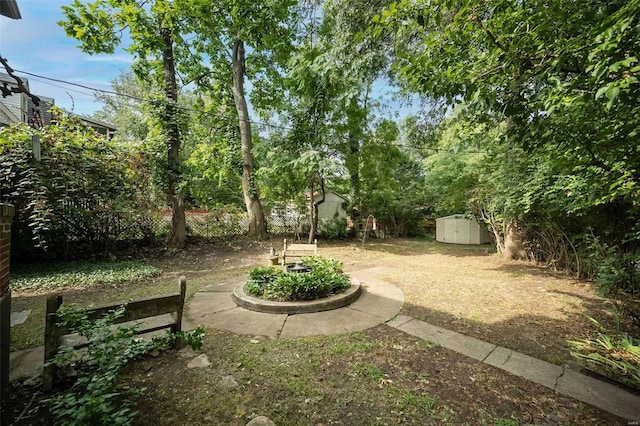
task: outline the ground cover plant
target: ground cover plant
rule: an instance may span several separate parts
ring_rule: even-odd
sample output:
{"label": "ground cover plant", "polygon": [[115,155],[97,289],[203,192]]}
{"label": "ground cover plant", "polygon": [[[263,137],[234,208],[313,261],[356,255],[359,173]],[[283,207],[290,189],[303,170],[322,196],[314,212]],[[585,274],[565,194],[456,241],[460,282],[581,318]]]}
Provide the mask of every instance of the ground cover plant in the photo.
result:
{"label": "ground cover plant", "polygon": [[250,271],[245,288],[248,294],[264,299],[281,301],[314,300],[342,292],[350,286],[350,280],[343,270],[342,264],[338,260],[317,256],[302,258],[303,264],[312,268],[308,273],[285,273],[280,267],[258,267]]}
{"label": "ground cover plant", "polygon": [[114,285],[133,282],[158,276],[163,272],[158,268],[140,261],[100,262],[74,261],[75,262],[56,263],[33,265],[19,265],[12,267],[11,276],[11,287],[18,290],[44,290],[61,289],[69,287],[80,288],[85,288],[98,285]]}

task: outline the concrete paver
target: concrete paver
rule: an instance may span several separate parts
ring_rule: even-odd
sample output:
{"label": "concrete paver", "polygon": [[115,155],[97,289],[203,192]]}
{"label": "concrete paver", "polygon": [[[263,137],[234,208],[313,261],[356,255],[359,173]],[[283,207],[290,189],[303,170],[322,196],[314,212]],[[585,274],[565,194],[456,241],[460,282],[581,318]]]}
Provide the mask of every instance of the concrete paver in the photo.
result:
{"label": "concrete paver", "polygon": [[398,313],[404,304],[404,296],[401,290],[393,286],[389,285],[384,286],[380,285],[371,285],[368,281],[362,284],[363,290],[359,298],[348,307],[377,317],[380,319],[379,323],[391,318]]}
{"label": "concrete paver", "polygon": [[10,315],[10,326],[13,327],[13,326],[21,324],[25,322],[31,312],[31,310],[22,310],[24,311],[11,312]]}
{"label": "concrete paver", "polygon": [[565,367],[564,374],[557,381],[556,391],[561,394],[571,397],[619,416],[631,422],[640,422],[640,396],[628,392],[619,387],[595,378],[587,376]]}
{"label": "concrete paver", "polygon": [[209,314],[199,318],[191,317],[192,321],[198,325],[206,326],[218,329],[229,331],[233,333],[243,335],[260,336],[275,340],[279,335],[283,327],[287,314],[272,314],[252,311],[242,308],[236,306],[235,308]]}
{"label": "concrete paver", "polygon": [[398,328],[408,322],[415,319],[411,317],[406,315],[398,315],[386,323],[389,326],[394,328]]}
{"label": "concrete paver", "polygon": [[31,377],[36,375],[41,374],[42,368],[44,361],[44,346],[39,346],[39,347],[27,349],[10,353],[10,380],[13,381],[18,379]]}
{"label": "concrete paver", "polygon": [[557,379],[562,375],[564,371],[563,367],[543,361],[515,351],[503,347],[497,346],[483,362],[509,372],[525,378],[529,380],[555,390]]}
{"label": "concrete paver", "polygon": [[209,315],[212,313],[219,312],[231,309],[236,308],[237,304],[233,301],[229,292],[196,292],[193,296],[187,307],[188,317],[195,319]]}
{"label": "concrete paver", "polygon": [[353,309],[347,308],[341,308],[331,311],[329,316],[325,312],[309,313],[305,314],[289,315],[280,334],[279,338],[294,338],[318,335],[334,334],[361,330],[375,326],[381,322],[379,317]]}
{"label": "concrete paver", "polygon": [[496,345],[485,342],[478,339],[455,332],[439,327],[431,325],[425,322],[414,319],[399,326],[398,329],[412,335],[432,342],[444,347],[480,361],[482,361],[495,349]]}

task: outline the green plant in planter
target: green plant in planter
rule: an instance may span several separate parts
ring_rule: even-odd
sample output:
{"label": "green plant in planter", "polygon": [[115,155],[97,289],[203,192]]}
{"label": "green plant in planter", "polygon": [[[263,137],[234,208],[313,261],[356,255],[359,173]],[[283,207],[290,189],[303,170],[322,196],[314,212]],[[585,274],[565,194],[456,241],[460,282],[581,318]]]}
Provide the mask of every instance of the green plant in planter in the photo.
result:
{"label": "green plant in planter", "polygon": [[318,256],[313,256],[302,259],[303,264],[311,267],[311,271],[307,273],[284,273],[279,267],[259,267],[251,270],[244,290],[250,295],[265,299],[283,301],[312,300],[325,297],[342,292],[350,286],[349,277],[343,272],[342,265],[339,261]]}

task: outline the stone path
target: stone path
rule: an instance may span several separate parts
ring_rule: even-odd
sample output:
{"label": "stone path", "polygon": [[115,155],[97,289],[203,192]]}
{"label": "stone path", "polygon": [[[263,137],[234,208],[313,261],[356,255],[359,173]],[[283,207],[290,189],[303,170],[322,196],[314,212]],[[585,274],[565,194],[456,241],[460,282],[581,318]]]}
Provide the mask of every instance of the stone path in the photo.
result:
{"label": "stone path", "polygon": [[630,424],[640,421],[640,396],[627,391],[622,388],[572,370],[568,367],[555,365],[506,348],[482,341],[475,338],[432,325],[405,315],[400,315],[387,323],[387,325],[417,337],[430,341],[448,349],[452,350],[544,386],[562,394],[594,406],[628,420]]}
{"label": "stone path", "polygon": [[[547,387],[559,393],[594,406],[616,415],[634,424],[640,423],[640,396],[622,388],[580,373],[565,366],[560,366],[536,359],[521,353],[442,328],[405,315],[397,315],[404,303],[404,295],[397,287],[376,278],[393,269],[380,267],[357,271],[349,275],[359,280],[363,288],[363,295],[349,306],[330,311],[306,314],[272,314],[249,311],[236,305],[231,296],[234,289],[244,278],[237,278],[210,285],[195,294],[189,303],[187,309],[189,329],[199,325],[225,330],[238,334],[267,338],[293,338],[314,335],[333,334],[366,329],[384,323],[393,328],[434,343],[510,373]],[[42,347],[11,353],[11,379],[37,374],[43,359],[43,352]],[[260,418],[254,424],[268,424],[267,419]]]}

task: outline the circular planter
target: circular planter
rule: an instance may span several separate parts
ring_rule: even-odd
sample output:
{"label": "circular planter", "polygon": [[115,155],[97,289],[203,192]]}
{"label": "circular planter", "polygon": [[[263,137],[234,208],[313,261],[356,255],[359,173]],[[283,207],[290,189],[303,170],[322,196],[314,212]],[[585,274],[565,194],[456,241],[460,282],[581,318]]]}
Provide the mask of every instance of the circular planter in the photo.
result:
{"label": "circular planter", "polygon": [[246,294],[244,290],[245,283],[238,285],[234,290],[232,297],[236,304],[247,309],[259,312],[293,314],[318,312],[336,309],[349,305],[359,298],[362,291],[359,281],[352,278],[351,285],[348,289],[341,293],[320,299],[308,301],[291,301],[283,302],[260,299]]}

